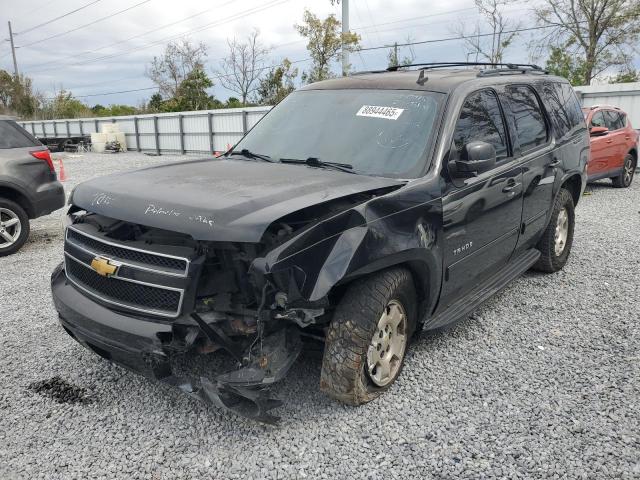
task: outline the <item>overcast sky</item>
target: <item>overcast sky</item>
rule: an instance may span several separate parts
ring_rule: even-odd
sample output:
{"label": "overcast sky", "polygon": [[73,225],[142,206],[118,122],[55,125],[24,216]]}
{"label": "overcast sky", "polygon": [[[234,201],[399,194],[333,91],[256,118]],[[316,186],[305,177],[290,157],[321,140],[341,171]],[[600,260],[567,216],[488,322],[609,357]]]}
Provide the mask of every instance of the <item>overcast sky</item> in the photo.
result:
{"label": "overcast sky", "polygon": [[[48,94],[62,86],[90,105],[120,103],[137,104],[150,97],[154,90],[84,97],[88,95],[147,88],[153,85],[145,75],[145,67],[155,55],[160,54],[168,41],[184,36],[195,42],[200,41],[208,46],[207,72],[213,77],[227,49],[226,38],[243,38],[254,26],[260,30],[262,42],[272,49],[269,60],[275,65],[286,57],[293,61],[307,59],[305,44],[292,25],[301,21],[305,7],[322,17],[335,12],[340,19],[340,6],[331,6],[330,0],[208,0],[0,0],[0,30],[3,40],[8,36],[7,19],[12,22],[16,45],[19,71],[33,78],[37,89]],[[351,0],[351,29],[361,35],[361,43],[364,48],[390,44],[395,42],[432,40],[454,36],[457,25],[463,24],[471,31],[480,18],[471,0]],[[417,61],[466,60],[466,51],[461,40],[413,46]],[[385,68],[387,63],[387,48],[354,54],[351,60],[355,70]],[[531,2],[521,0],[507,9],[511,21],[525,27],[532,26]],[[505,60],[525,62],[530,59],[525,44],[530,37],[526,35],[521,37],[507,53]],[[0,68],[13,71],[8,41],[0,42]],[[228,98],[232,93],[217,85],[212,92],[221,100]],[[309,67],[309,61],[296,64],[302,70]],[[57,17],[77,9],[81,10],[54,21]],[[487,26],[481,26],[481,31],[487,31]],[[113,14],[112,18],[100,19]]]}

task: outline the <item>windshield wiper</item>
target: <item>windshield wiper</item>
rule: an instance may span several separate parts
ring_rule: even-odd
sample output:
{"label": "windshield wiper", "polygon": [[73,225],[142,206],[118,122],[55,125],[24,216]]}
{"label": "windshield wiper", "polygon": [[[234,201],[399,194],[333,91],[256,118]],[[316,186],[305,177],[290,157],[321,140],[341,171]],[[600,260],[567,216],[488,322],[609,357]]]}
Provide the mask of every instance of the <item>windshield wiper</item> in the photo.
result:
{"label": "windshield wiper", "polygon": [[312,167],[327,168],[332,168],[341,171],[349,173],[355,173],[351,164],[340,163],[334,162],[328,162],[322,161],[316,157],[309,157],[306,159],[282,158],[280,160],[281,163],[301,164],[305,164]]}
{"label": "windshield wiper", "polygon": [[232,150],[226,155],[237,155],[252,159],[257,159],[270,162],[274,162],[270,156],[253,152],[247,149],[243,149],[239,151]]}

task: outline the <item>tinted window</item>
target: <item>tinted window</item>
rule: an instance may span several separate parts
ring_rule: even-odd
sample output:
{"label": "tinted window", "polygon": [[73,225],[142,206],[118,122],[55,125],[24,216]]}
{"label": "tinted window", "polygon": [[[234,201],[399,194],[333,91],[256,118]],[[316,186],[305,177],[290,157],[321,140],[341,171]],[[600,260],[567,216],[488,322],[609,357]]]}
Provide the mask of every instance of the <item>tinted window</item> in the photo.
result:
{"label": "tinted window", "polygon": [[552,83],[545,83],[542,90],[549,106],[548,110],[555,130],[558,138],[575,133],[576,129],[584,129],[584,119],[586,118],[588,111],[583,111],[577,98],[572,89],[568,84]]}
{"label": "tinted window", "polygon": [[498,160],[506,158],[508,154],[507,143],[504,123],[496,95],[491,90],[482,90],[472,94],[466,99],[461,111],[454,133],[453,146],[450,160],[460,158],[464,145],[474,141],[483,141],[492,144],[495,148]]}
{"label": "tinted window", "polygon": [[514,118],[517,136],[522,150],[526,151],[547,143],[547,132],[546,125],[540,105],[536,96],[531,88],[526,86],[509,86],[506,91]]}
{"label": "tinted window", "polygon": [[565,109],[567,116],[572,127],[572,129],[581,130],[586,129],[585,117],[581,109],[581,105],[572,87],[567,83],[563,83],[559,84],[554,84],[560,99]]}
{"label": "tinted window", "polygon": [[605,118],[603,112],[604,111],[599,111],[595,113],[594,113],[591,119],[590,127],[604,127],[608,128],[606,124]]}
{"label": "tinted window", "polygon": [[340,90],[313,90],[293,92],[262,119],[235,148],[236,152],[244,149],[270,156],[274,161],[284,158],[305,160],[311,156],[323,161],[351,164],[355,173],[405,178],[420,176],[426,167],[426,153],[435,135],[434,124],[443,94],[431,92],[361,89]]}
{"label": "tinted window", "polygon": [[615,111],[607,110],[604,115],[605,115],[605,120],[607,128],[612,131],[624,128],[626,121],[623,114]]}
{"label": "tinted window", "polygon": [[14,122],[9,120],[0,120],[0,149],[18,148],[25,147],[30,147],[38,145],[38,142],[21,127]]}

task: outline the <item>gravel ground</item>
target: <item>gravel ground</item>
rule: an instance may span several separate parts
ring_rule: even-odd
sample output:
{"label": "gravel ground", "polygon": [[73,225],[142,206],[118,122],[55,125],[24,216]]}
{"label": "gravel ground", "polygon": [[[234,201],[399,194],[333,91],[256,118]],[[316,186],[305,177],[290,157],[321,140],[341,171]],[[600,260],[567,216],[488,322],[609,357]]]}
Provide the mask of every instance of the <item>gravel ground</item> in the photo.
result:
{"label": "gravel ground", "polygon": [[[357,409],[335,403],[318,392],[320,357],[316,352],[303,355],[277,393],[287,404],[278,410],[283,419],[277,428],[259,425],[200,403],[169,387],[142,378],[105,361],[76,344],[60,327],[50,299],[49,273],[61,259],[62,235],[59,212],[33,222],[30,242],[17,254],[0,260],[2,304],[0,332],[0,478],[333,478],[640,478],[640,278],[640,176],[629,190],[612,189],[607,181],[590,187],[578,208],[573,253],[564,271],[551,275],[528,273],[479,309],[470,318],[443,332],[423,334],[414,344],[401,377],[385,396]],[[79,181],[118,170],[173,161],[178,157],[149,157],[133,153],[110,156],[90,154],[65,160],[68,189]]]}

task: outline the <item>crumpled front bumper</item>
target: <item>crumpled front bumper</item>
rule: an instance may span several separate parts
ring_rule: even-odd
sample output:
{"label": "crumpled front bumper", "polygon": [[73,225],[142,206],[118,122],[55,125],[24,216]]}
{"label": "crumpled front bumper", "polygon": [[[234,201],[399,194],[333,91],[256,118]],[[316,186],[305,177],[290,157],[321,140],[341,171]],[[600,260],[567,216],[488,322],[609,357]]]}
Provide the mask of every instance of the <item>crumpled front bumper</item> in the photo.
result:
{"label": "crumpled front bumper", "polygon": [[[166,340],[176,334],[170,322],[153,320],[122,314],[102,306],[84,295],[68,282],[61,263],[52,273],[51,284],[54,305],[59,314],[59,321],[69,335],[85,347],[106,359],[147,377],[173,385],[196,397],[244,416],[266,423],[274,423],[279,419],[267,411],[281,405],[280,401],[270,396],[266,387],[282,379],[296,360],[301,350],[301,342],[296,329],[284,328],[255,343],[262,348],[259,352],[248,350],[240,368],[217,375],[214,380],[204,377],[198,379],[174,375],[169,357],[174,354],[186,353],[189,348],[186,344],[182,351],[173,344],[168,346]],[[199,329],[198,324],[195,320],[190,328]]]}

